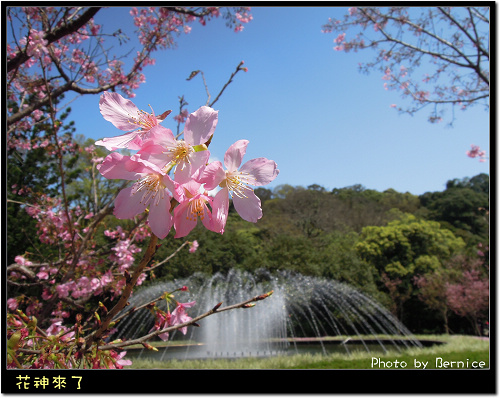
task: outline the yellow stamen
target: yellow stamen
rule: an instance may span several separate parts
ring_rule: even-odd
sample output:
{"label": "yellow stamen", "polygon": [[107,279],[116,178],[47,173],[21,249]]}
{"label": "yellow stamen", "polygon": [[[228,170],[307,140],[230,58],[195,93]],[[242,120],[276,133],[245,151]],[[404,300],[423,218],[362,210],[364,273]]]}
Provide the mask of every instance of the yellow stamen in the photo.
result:
{"label": "yellow stamen", "polygon": [[140,201],[142,203],[149,203],[150,200],[153,199],[155,205],[158,205],[159,201],[165,197],[165,190],[166,186],[163,184],[162,177],[158,174],[150,174],[138,180],[134,185],[132,193],[135,194],[141,191],[144,191],[143,195]]}
{"label": "yellow stamen", "polygon": [[245,197],[246,199],[245,191],[252,191],[254,190],[245,184],[251,184],[256,180],[247,173],[237,171],[233,172],[226,171],[226,177],[220,185],[222,188],[227,187],[229,191],[233,194],[241,198]]}
{"label": "yellow stamen", "polygon": [[[179,164],[185,162],[190,163],[189,155],[195,151],[192,147],[183,140],[178,140],[176,146],[168,149],[168,151],[172,154],[172,158],[171,162],[174,164]],[[181,168],[184,168],[185,164],[182,164]]]}

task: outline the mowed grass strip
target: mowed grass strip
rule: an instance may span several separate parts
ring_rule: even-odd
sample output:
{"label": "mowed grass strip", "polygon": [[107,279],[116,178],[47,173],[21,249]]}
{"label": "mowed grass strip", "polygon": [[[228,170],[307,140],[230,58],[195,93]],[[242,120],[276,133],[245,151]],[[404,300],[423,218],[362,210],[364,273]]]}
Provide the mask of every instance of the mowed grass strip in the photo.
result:
{"label": "mowed grass strip", "polygon": [[[372,356],[368,358],[350,359],[331,359],[327,358],[306,364],[307,369],[427,369],[485,369],[489,368],[489,350],[482,351],[465,351],[446,353],[441,355],[435,354],[403,355],[399,354],[395,355],[376,356]],[[287,369],[303,369],[304,363],[300,366],[292,366]]]}
{"label": "mowed grass strip", "polygon": [[[431,336],[416,336],[422,340],[427,339],[446,343],[425,348],[413,348],[399,352],[391,351],[385,354],[373,354],[361,352],[356,352],[349,356],[341,354],[307,354],[275,356],[266,358],[245,358],[230,360],[226,359],[182,360],[176,360],[156,361],[148,359],[134,359],[129,369],[423,369],[423,364],[427,363],[425,369],[474,369],[474,366],[485,369],[489,368],[489,341],[470,336],[461,336],[435,335]],[[402,361],[407,365],[403,367]]]}

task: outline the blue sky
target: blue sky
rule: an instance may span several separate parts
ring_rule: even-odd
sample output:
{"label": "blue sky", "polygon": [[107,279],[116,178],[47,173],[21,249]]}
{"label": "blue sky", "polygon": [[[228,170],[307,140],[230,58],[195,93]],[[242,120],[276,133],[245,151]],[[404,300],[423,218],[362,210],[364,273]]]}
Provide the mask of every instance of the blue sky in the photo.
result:
{"label": "blue sky", "polygon": [[[148,111],[150,103],[157,114],[169,109],[178,110],[178,96],[185,95],[190,113],[205,103],[207,99],[201,76],[185,81],[193,70],[202,69],[213,99],[242,59],[249,72],[239,72],[214,108],[219,110],[219,121],[210,149],[213,157],[220,160],[229,146],[238,139],[250,140],[245,160],[263,156],[276,161],[281,172],[276,180],[266,187],[271,189],[283,183],[297,186],[320,185],[329,190],[357,184],[380,191],[388,189],[419,195],[429,191],[442,191],[447,180],[474,176],[480,173],[489,173],[489,162],[483,163],[467,157],[465,153],[474,143],[489,153],[489,113],[480,105],[465,112],[455,111],[454,127],[427,122],[427,109],[413,116],[398,114],[391,104],[405,104],[398,93],[384,90],[382,76],[377,70],[366,76],[358,71],[358,63],[370,60],[374,54],[368,51],[349,54],[333,51],[335,34],[322,34],[321,27],[331,17],[340,18],[348,9],[343,7],[252,7],[253,20],[239,34],[231,31],[222,19],[212,21],[205,26],[195,23],[190,34],[178,38],[178,49],[155,53],[156,65],[145,68],[146,82],[136,92],[133,102],[140,108]],[[101,117],[98,106],[99,96],[86,96],[73,101],[71,116],[76,123],[77,133],[95,139],[119,135],[119,131]],[[127,8],[112,8],[98,14],[97,23],[102,23],[107,31],[132,25]],[[170,117],[162,124],[175,131],[176,123]],[[445,116],[451,117],[451,107]]]}

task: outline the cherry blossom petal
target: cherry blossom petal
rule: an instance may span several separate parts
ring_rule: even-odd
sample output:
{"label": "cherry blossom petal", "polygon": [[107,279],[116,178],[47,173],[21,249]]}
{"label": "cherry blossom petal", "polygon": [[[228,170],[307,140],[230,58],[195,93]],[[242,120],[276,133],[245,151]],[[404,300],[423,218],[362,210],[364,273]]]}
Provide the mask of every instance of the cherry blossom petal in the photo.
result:
{"label": "cherry blossom petal", "polygon": [[[176,325],[184,323],[190,321],[192,318],[186,313],[185,308],[191,308],[197,302],[193,301],[192,302],[184,303],[178,303],[178,306],[173,310],[172,315],[171,321],[173,325]],[[179,329],[183,334],[187,334],[187,327],[183,327]]]}
{"label": "cherry blossom petal", "polygon": [[141,202],[142,196],[140,193],[134,195],[134,186],[123,189],[118,195],[115,200],[114,205],[114,210],[113,214],[120,219],[131,219],[137,215],[145,211],[148,203]]}
{"label": "cherry blossom petal", "polygon": [[240,167],[244,154],[245,156],[247,146],[249,142],[248,140],[239,140],[230,146],[226,152],[224,158],[224,165],[226,166],[227,170],[231,172],[236,170]]}
{"label": "cherry blossom petal", "polygon": [[225,178],[226,174],[220,161],[215,161],[208,164],[203,170],[199,179],[198,180],[201,184],[205,184],[204,187],[208,192],[216,188]]}
{"label": "cherry blossom petal", "polygon": [[277,168],[277,164],[273,161],[266,158],[261,157],[247,161],[240,169],[240,172],[249,174],[256,180],[252,182],[251,181],[251,185],[257,186],[269,184],[271,182],[278,176],[279,172]]}
{"label": "cherry blossom petal", "polygon": [[197,220],[195,218],[194,220],[190,218],[189,209],[189,200],[178,205],[174,210],[174,224],[176,232],[175,238],[186,237],[197,224]]}
{"label": "cherry blossom petal", "polygon": [[161,145],[157,145],[150,141],[147,145],[142,147],[140,151],[136,155],[137,157],[155,165],[160,168],[162,168],[171,161],[171,157],[168,153],[164,152],[166,151],[165,147]]}
{"label": "cherry blossom petal", "polygon": [[196,152],[192,153],[189,157],[189,161],[183,161],[177,165],[174,174],[175,175],[174,180],[180,184],[188,183],[202,167],[206,165],[208,161],[211,153],[207,150],[204,151]]}
{"label": "cherry blossom petal", "polygon": [[143,147],[151,144],[156,145],[161,145],[165,147],[170,147],[175,146],[176,142],[173,132],[169,129],[161,125],[157,125],[149,130],[148,134],[144,140]]}
{"label": "cherry blossom petal", "polygon": [[[130,170],[133,166],[134,170],[141,170],[141,166],[142,168],[142,173],[147,174],[154,173],[161,174],[165,174],[161,171],[161,167],[145,159],[144,159],[136,154],[130,157],[131,162],[126,164],[127,169]],[[138,165],[134,167],[132,162],[137,163]]]}
{"label": "cherry blossom petal", "polygon": [[[95,145],[103,146],[107,149],[111,151],[121,148],[125,148],[137,138],[138,138],[139,132],[135,131],[131,131],[133,132],[126,133],[122,135],[114,137],[104,138],[95,142]],[[134,149],[133,147],[129,149]]]}
{"label": "cherry blossom petal", "polygon": [[106,120],[110,122],[119,129],[125,131],[129,131],[137,129],[137,126],[130,122],[132,117],[138,114],[139,110],[133,102],[122,97],[120,94],[112,92],[104,92],[101,96],[99,104],[100,111],[104,118]]}
{"label": "cherry blossom petal", "polygon": [[115,152],[113,152],[107,156],[101,165],[97,165],[97,168],[104,177],[108,179],[115,179],[136,180],[144,174],[149,172],[149,169],[143,163],[132,160],[129,156],[125,156]]}
{"label": "cherry blossom petal", "polygon": [[174,193],[179,185],[172,180],[169,175],[163,175],[162,180],[164,186],[171,192]]}
{"label": "cherry blossom petal", "polygon": [[236,210],[241,217],[245,220],[251,222],[257,222],[262,216],[261,201],[255,194],[252,189],[246,192],[246,197],[241,198],[237,196],[233,196],[233,204]]}
{"label": "cherry blossom petal", "polygon": [[228,216],[229,208],[229,191],[227,188],[223,188],[216,194],[213,201],[212,212],[212,230],[219,233],[223,233],[224,231]]}
{"label": "cherry blossom petal", "polygon": [[207,229],[215,232],[219,232],[218,230],[214,229],[212,215],[207,207],[205,206],[204,208],[203,215],[201,218],[202,223],[205,227]]}
{"label": "cherry blossom petal", "polygon": [[184,129],[184,138],[187,143],[193,146],[202,144],[206,142],[214,132],[218,121],[218,112],[207,106],[203,106],[189,115],[186,121]]}
{"label": "cherry blossom petal", "polygon": [[165,191],[165,197],[157,203],[151,203],[149,208],[149,212],[148,221],[151,229],[154,234],[160,239],[165,238],[168,234],[172,226],[173,222],[173,218],[170,212],[170,196]]}

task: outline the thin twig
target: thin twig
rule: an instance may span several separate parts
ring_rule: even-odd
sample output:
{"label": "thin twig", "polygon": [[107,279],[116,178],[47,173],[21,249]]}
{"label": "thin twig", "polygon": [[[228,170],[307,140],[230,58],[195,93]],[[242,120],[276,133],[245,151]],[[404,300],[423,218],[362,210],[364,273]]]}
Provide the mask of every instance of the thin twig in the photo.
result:
{"label": "thin twig", "polygon": [[182,245],[177,248],[173,253],[157,264],[151,267],[144,270],[144,272],[147,272],[152,270],[162,265],[167,262],[177,254],[182,248],[188,244],[189,244],[189,241],[185,241]]}
{"label": "thin twig", "polygon": [[166,328],[152,332],[146,335],[136,339],[104,345],[99,347],[101,350],[105,350],[123,347],[142,343],[152,338],[161,334],[171,332],[175,330],[195,324],[200,320],[214,314],[239,308],[246,308],[253,307],[252,303],[263,300],[272,295],[273,291],[257,296],[251,298],[239,303],[232,305],[220,308],[220,303],[210,310],[194,318],[189,321]]}
{"label": "thin twig", "polygon": [[217,95],[213,102],[208,105],[208,106],[213,107],[213,105],[217,102],[224,91],[231,82],[234,77],[239,71],[243,69],[242,66],[244,63],[244,61],[241,61],[236,68],[236,69],[231,75],[229,79]]}

